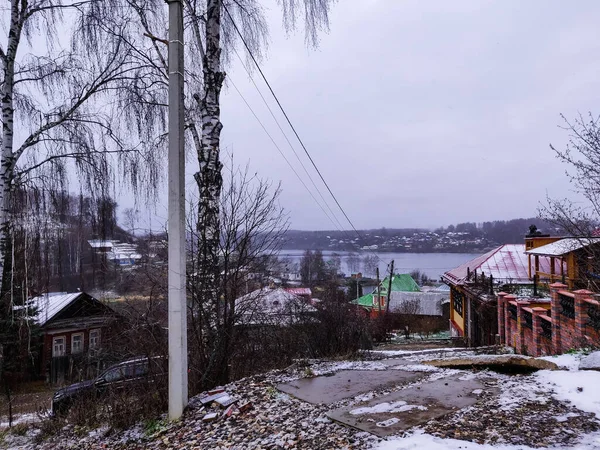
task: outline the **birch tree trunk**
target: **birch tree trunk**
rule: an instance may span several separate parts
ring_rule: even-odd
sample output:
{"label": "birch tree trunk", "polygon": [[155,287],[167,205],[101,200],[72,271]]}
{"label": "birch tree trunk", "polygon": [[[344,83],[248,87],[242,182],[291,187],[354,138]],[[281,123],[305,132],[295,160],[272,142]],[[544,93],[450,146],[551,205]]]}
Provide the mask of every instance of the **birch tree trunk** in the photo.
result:
{"label": "birch tree trunk", "polygon": [[3,83],[1,87],[2,135],[2,147],[0,165],[0,289],[0,304],[4,304],[4,297],[7,291],[7,281],[10,270],[10,254],[9,249],[11,240],[10,211],[12,186],[14,179],[15,159],[13,151],[14,141],[14,104],[15,62],[23,26],[25,11],[19,7],[26,8],[27,2],[20,2],[16,0],[11,0],[11,15],[6,52],[2,52],[1,56],[3,67]]}
{"label": "birch tree trunk", "polygon": [[204,83],[202,97],[197,99],[199,103],[202,122],[201,145],[198,155],[199,171],[195,176],[199,191],[197,231],[199,239],[198,246],[198,301],[211,306],[205,311],[210,311],[206,318],[206,342],[209,352],[205,377],[214,377],[221,378],[223,374],[213,375],[215,369],[219,373],[219,343],[222,337],[217,331],[222,321],[222,306],[220,302],[220,276],[218,251],[220,239],[219,202],[222,186],[221,162],[219,157],[220,149],[220,135],[222,128],[220,117],[220,95],[225,75],[221,70],[221,0],[208,0],[206,16],[206,50],[203,60],[203,75]]}

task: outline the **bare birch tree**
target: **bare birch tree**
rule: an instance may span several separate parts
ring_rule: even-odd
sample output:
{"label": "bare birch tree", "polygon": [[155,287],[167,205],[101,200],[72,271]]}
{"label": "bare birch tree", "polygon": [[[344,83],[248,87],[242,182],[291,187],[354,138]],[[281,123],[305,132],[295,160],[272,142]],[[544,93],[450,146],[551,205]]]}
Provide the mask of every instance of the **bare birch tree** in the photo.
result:
{"label": "bare birch tree", "polygon": [[[224,320],[225,311],[218,307],[219,290],[223,282],[219,266],[219,249],[222,244],[221,203],[222,173],[220,134],[223,127],[220,110],[220,95],[226,79],[225,70],[234,49],[241,46],[259,60],[266,45],[268,31],[260,0],[184,0],[186,56],[185,117],[186,131],[191,139],[186,140],[187,150],[196,153],[199,171],[194,176],[198,190],[197,216],[195,234],[199,238],[193,249],[196,253],[194,277],[195,291],[193,304],[198,308],[202,305],[204,317],[210,312],[210,323],[219,323]],[[159,148],[165,144],[166,133],[167,79],[166,17],[164,4],[156,0],[124,0],[120,5],[120,16],[112,21],[97,20],[91,33],[97,42],[117,42],[126,49],[136,66],[134,80],[120,83],[118,107],[123,111],[123,123],[149,144]],[[305,21],[307,44],[315,46],[318,42],[318,32],[327,29],[332,0],[281,0],[280,4],[284,18],[284,26],[289,30],[294,29],[300,17]]]}
{"label": "bare birch tree", "polygon": [[[30,251],[34,246],[49,245],[48,241],[41,241],[39,233],[29,233],[31,216],[22,213],[27,204],[19,201],[16,192],[43,187],[59,196],[70,187],[85,190],[98,199],[105,199],[116,171],[122,175],[121,180],[137,189],[141,178],[146,182],[144,188],[150,191],[156,186],[159,165],[155,163],[156,155],[149,152],[143,142],[132,142],[129,135],[121,135],[119,111],[112,99],[113,90],[118,84],[133,82],[136,67],[130,50],[119,41],[103,42],[96,40],[93,23],[113,17],[112,5],[101,0],[70,1],[66,0],[9,0],[8,14],[3,15],[3,26],[0,35],[0,104],[2,125],[0,163],[0,351],[3,355],[0,371],[0,381],[6,383],[9,372],[19,372],[20,347],[31,351],[31,333],[20,332],[28,321],[20,321],[14,316],[15,305],[22,304],[29,293],[31,274],[17,273],[15,266],[19,250],[24,244]],[[61,274],[67,250],[58,245],[57,272]],[[51,208],[33,211],[40,217]],[[32,266],[25,265],[25,270],[34,270]]]}

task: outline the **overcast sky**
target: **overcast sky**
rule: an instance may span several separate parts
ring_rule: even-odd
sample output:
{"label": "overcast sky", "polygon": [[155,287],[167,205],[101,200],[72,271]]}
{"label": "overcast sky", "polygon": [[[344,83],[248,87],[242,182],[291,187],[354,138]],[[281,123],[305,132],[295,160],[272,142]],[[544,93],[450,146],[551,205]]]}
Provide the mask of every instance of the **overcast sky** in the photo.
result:
{"label": "overcast sky", "polygon": [[[281,15],[275,5],[267,11],[270,28],[270,46],[261,66],[326,180],[357,228],[434,227],[453,223],[535,216],[538,204],[548,195],[556,197],[571,196],[564,166],[553,156],[549,143],[563,149],[568,136],[561,126],[561,113],[570,118],[590,110],[600,115],[600,40],[597,35],[600,1],[588,1],[536,0],[455,1],[343,0],[332,9],[330,32],[322,35],[318,50],[306,48],[303,30],[289,36],[282,30]],[[269,179],[283,182],[282,205],[289,210],[293,229],[333,229],[332,225],[292,172],[231,84],[222,95],[223,146],[232,149],[239,164],[249,160],[252,170]],[[242,67],[234,63],[227,72],[300,174],[306,177]],[[266,96],[267,90],[255,72],[255,80]]]}

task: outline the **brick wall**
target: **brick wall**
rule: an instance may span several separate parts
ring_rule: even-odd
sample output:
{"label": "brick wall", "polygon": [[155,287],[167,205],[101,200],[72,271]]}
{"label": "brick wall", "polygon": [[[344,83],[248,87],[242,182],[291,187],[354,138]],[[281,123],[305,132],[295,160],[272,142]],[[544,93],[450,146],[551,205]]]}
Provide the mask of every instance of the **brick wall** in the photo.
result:
{"label": "brick wall", "polygon": [[515,348],[516,352],[534,356],[560,354],[570,350],[592,345],[600,347],[600,303],[592,298],[593,293],[587,290],[567,291],[567,286],[559,283],[550,284],[551,296],[551,302],[549,307],[532,306],[529,301],[520,300],[513,296],[502,293],[498,293],[498,318],[500,343]]}

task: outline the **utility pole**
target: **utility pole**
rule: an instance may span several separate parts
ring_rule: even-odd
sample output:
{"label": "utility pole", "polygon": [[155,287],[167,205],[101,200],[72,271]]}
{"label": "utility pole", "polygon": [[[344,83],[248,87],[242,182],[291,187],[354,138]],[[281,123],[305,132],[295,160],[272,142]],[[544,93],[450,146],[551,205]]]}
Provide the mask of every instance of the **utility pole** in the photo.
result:
{"label": "utility pole", "polygon": [[380,293],[381,291],[380,286],[379,267],[377,267],[376,270],[377,293],[378,301],[378,306],[379,318],[381,318],[382,311],[381,306],[381,301],[380,297],[381,297]]}
{"label": "utility pole", "polygon": [[392,260],[391,263],[389,278],[388,284],[386,308],[386,315],[388,315],[390,307],[391,298],[392,292],[392,282],[394,271],[394,260]]}
{"label": "utility pole", "polygon": [[181,0],[168,0],[169,13],[168,68],[169,72],[168,109],[168,135],[169,139],[168,154],[168,329],[169,375],[168,387],[169,401],[168,415],[171,420],[180,418],[188,401],[187,352],[187,322],[186,277],[185,218],[185,174],[184,133],[184,65],[183,24],[183,6]]}

